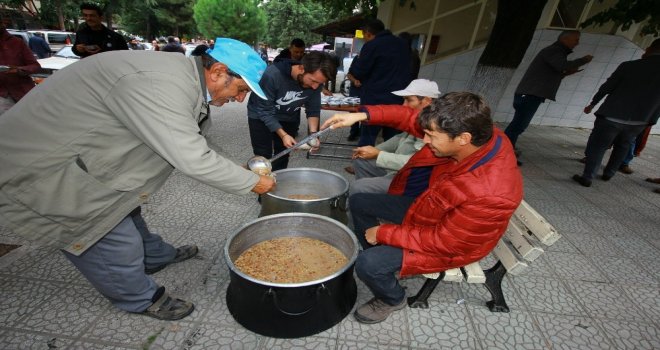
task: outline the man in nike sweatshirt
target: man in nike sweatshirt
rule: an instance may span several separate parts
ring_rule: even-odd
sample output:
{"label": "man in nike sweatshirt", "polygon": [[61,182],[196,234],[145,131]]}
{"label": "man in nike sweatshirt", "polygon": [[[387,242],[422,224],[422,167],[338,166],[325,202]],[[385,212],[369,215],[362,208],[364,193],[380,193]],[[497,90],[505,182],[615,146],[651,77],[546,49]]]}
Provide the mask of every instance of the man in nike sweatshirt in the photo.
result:
{"label": "man in nike sweatshirt", "polygon": [[[268,158],[295,144],[300,122],[301,108],[305,107],[308,120],[308,133],[318,132],[320,113],[320,95],[325,83],[336,76],[336,66],[333,59],[328,54],[318,51],[314,51],[307,54],[299,61],[284,59],[269,66],[265,71],[259,83],[267,97],[267,101],[251,95],[247,106],[250,136],[254,154]],[[288,155],[273,162],[272,166],[274,171],[287,168]]]}

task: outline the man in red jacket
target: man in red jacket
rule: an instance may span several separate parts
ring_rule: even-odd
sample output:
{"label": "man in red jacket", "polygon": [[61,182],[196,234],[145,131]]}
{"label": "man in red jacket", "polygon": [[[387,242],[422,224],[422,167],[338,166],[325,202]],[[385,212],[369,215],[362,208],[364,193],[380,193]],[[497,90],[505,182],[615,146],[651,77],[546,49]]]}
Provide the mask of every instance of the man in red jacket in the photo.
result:
{"label": "man in red jacket", "polygon": [[28,46],[22,39],[12,36],[6,29],[4,22],[0,21],[0,115],[10,108],[32,89],[35,85],[30,75],[39,71],[41,67]]}
{"label": "man in red jacket", "polygon": [[405,292],[394,273],[400,270],[400,276],[437,272],[466,265],[483,258],[493,249],[505,231],[509,220],[522,199],[522,180],[511,144],[505,135],[493,126],[490,109],[483,98],[470,92],[456,92],[444,95],[420,112],[403,106],[364,106],[364,113],[336,114],[322,125],[349,126],[359,121],[397,128],[424,139],[425,144],[395,176],[387,194],[361,193],[350,196],[350,206],[356,233],[364,249],[358,257],[355,268],[358,276],[370,289],[375,297],[356,309],[354,316],[361,323],[376,323],[385,320],[392,312],[406,307]]}

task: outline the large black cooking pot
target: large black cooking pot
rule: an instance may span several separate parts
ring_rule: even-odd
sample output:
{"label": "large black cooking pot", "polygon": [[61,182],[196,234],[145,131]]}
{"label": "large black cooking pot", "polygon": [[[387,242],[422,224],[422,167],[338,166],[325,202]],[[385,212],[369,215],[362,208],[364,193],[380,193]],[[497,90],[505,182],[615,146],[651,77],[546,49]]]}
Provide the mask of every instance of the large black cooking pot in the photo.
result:
{"label": "large black cooking pot", "polygon": [[[333,219],[316,214],[302,213],[284,213],[262,217],[243,226],[226,241],[224,252],[226,261],[230,270],[230,281],[226,297],[228,309],[236,321],[251,331],[270,337],[283,338],[294,338],[312,335],[330,328],[341,321],[353,308],[357,294],[357,288],[353,275],[354,263],[358,253],[358,243],[353,233],[343,224]],[[234,261],[246,250],[255,244],[270,239],[290,236],[315,238],[329,244],[340,250],[348,259],[348,263],[335,273],[317,280],[301,283],[289,284],[275,283],[258,280],[243,273],[234,265]]]}
{"label": "large black cooking pot", "polygon": [[[348,222],[347,211],[347,203],[349,184],[347,180],[337,173],[322,169],[310,168],[290,168],[276,171],[277,185],[274,190],[261,196],[261,202],[262,208],[259,216],[264,216],[281,213],[296,212],[313,213],[333,218],[345,224]],[[319,198],[313,199],[298,199],[288,198],[292,195],[312,195]]]}

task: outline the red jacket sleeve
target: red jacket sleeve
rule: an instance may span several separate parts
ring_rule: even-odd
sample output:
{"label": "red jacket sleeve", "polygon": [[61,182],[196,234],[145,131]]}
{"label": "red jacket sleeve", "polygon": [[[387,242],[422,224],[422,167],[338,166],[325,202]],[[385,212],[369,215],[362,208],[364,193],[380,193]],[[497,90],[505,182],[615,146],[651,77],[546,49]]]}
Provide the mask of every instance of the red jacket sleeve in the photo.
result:
{"label": "red jacket sleeve", "polygon": [[368,117],[368,123],[371,125],[378,125],[390,127],[407,132],[419,138],[423,138],[424,134],[422,129],[416,123],[418,111],[409,107],[401,105],[373,105],[371,106],[362,106],[361,110],[367,113]]}

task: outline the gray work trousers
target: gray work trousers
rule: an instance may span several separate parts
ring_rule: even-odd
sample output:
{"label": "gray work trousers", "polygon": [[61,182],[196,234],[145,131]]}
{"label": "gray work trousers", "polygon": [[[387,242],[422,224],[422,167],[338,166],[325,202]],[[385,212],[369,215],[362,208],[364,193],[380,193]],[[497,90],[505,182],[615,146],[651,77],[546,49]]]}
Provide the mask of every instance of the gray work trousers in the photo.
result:
{"label": "gray work trousers", "polygon": [[360,193],[386,193],[395,174],[388,174],[386,170],[376,165],[376,159],[367,159],[355,158],[352,163],[355,173],[355,180],[351,185],[350,192],[351,194]]}
{"label": "gray work trousers", "polygon": [[152,303],[151,299],[159,286],[154,281],[151,277],[145,274],[145,266],[154,267],[171,261],[176,256],[176,249],[168,243],[164,242],[160,236],[150,233],[138,210],[127,216],[100,240],[82,254],[78,256],[63,251],[65,255],[99,292],[111,301],[114,306],[122,310],[130,312],[141,312],[147,309]]}

